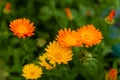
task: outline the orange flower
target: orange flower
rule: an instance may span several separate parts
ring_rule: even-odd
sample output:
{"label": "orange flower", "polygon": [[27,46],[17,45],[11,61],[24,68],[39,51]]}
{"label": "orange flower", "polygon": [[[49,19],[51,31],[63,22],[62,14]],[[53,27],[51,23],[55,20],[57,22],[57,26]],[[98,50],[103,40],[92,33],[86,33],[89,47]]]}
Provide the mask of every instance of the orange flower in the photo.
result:
{"label": "orange flower", "polygon": [[62,28],[59,32],[58,30],[58,34],[56,39],[62,46],[66,47],[77,46],[81,46],[83,44],[78,40],[79,38],[79,36],[77,32],[73,30],[69,29],[71,28],[67,29],[65,27],[63,31]]}
{"label": "orange flower", "polygon": [[110,14],[108,16],[108,20],[111,21],[114,17],[116,13],[115,14],[115,10],[111,10]]}
{"label": "orange flower", "polygon": [[108,72],[106,78],[107,76],[107,80],[117,80],[117,75],[118,71],[117,70],[113,68],[114,69],[112,69]]}
{"label": "orange flower", "polygon": [[109,24],[114,24],[115,20],[114,22],[114,17],[116,13],[115,10],[111,10],[110,14],[105,18],[105,22]]}
{"label": "orange flower", "polygon": [[33,34],[35,27],[34,28],[33,23],[30,23],[29,19],[22,18],[24,19],[21,18],[19,19],[17,19],[12,22],[10,22],[10,29],[14,34],[15,35],[19,37],[20,38],[26,38],[28,35],[28,37],[34,35],[34,32]]}
{"label": "orange flower", "polygon": [[66,16],[67,14],[68,19],[73,20],[73,18],[72,14],[70,10],[70,8],[65,8]]}
{"label": "orange flower", "polygon": [[10,10],[11,6],[11,3],[7,2],[5,8],[6,10]]}
{"label": "orange flower", "polygon": [[82,42],[86,47],[98,44],[100,43],[102,38],[103,38],[101,32],[97,29],[93,26],[95,25],[90,24],[92,25],[82,26],[84,27],[80,28],[77,30],[79,34],[78,34],[80,38],[80,39]]}
{"label": "orange flower", "polygon": [[9,2],[7,2],[3,11],[5,13],[9,13],[11,8],[11,3]]}
{"label": "orange flower", "polygon": [[88,16],[91,16],[91,11],[86,11],[86,15]]}

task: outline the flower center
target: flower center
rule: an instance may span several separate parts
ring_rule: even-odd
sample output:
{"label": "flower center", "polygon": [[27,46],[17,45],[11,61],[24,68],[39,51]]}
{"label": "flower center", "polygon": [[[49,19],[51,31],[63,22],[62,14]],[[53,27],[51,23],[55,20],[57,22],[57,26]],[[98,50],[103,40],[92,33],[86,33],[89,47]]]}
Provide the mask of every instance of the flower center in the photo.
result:
{"label": "flower center", "polygon": [[60,53],[58,53],[55,55],[57,60],[61,60],[62,56]]}
{"label": "flower center", "polygon": [[18,32],[23,34],[27,32],[27,29],[25,25],[21,25],[19,26],[18,27]]}
{"label": "flower center", "polygon": [[34,71],[31,71],[30,74],[31,76],[35,75]]}
{"label": "flower center", "polygon": [[87,33],[83,33],[85,34],[81,36],[84,41],[88,42],[92,40],[92,35],[86,32]]}

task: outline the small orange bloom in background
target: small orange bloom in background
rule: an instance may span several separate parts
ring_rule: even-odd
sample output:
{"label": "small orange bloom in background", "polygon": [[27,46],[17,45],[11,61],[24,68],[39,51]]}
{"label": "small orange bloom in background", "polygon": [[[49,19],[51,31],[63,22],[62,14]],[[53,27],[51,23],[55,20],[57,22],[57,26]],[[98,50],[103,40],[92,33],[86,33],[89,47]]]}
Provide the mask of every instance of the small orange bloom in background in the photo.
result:
{"label": "small orange bloom in background", "polygon": [[110,14],[108,16],[108,20],[111,21],[114,17],[116,13],[115,10],[111,10]]}
{"label": "small orange bloom in background", "polygon": [[67,16],[69,20],[73,20],[72,12],[71,12],[70,8],[65,8],[65,11]]}
{"label": "small orange bloom in background", "polygon": [[20,38],[24,38],[29,37],[33,35],[34,35],[34,31],[35,27],[34,27],[32,22],[31,24],[29,19],[21,18],[19,19],[14,20],[11,22],[10,23],[9,27],[10,25],[10,29],[14,34],[14,35],[18,36]]}
{"label": "small orange bloom in background", "polygon": [[109,14],[105,19],[105,22],[109,24],[114,24],[115,20],[114,22],[114,17],[116,13],[115,10],[111,10]]}
{"label": "small orange bloom in background", "polygon": [[9,2],[7,2],[3,11],[5,13],[9,13],[11,8],[11,3]]}
{"label": "small orange bloom in background", "polygon": [[112,69],[108,72],[106,76],[106,80],[117,80],[117,73],[118,73],[117,69],[113,69],[115,68]]}
{"label": "small orange bloom in background", "polygon": [[44,50],[46,50],[46,54],[48,58],[48,60],[49,60],[51,64],[56,65],[56,63],[59,64],[63,64],[61,63],[66,64],[67,64],[69,60],[70,62],[72,60],[72,56],[73,56],[71,48],[61,46],[57,41],[53,41],[52,43],[50,42],[46,49]]}
{"label": "small orange bloom in background", "polygon": [[86,11],[86,15],[89,16],[91,16],[91,11],[87,10],[89,11]]}
{"label": "small orange bloom in background", "polygon": [[38,78],[41,77],[42,73],[43,74],[41,67],[38,66],[33,64],[33,63],[29,64],[28,64],[24,66],[22,70],[23,72],[22,76],[23,76],[27,79],[32,79],[33,80]]}
{"label": "small orange bloom in background", "polygon": [[89,25],[81,27],[78,29],[77,30],[79,34],[78,34],[80,38],[79,40],[82,41],[82,42],[86,47],[98,44],[102,41],[100,40],[103,39],[101,32],[97,29],[96,29],[94,25],[90,24],[92,25]]}
{"label": "small orange bloom in background", "polygon": [[65,28],[63,29],[62,29],[59,31],[58,32],[57,38],[56,39],[62,46],[67,47],[78,46],[82,46],[82,42],[78,40],[79,38],[79,36],[77,32],[73,30],[69,29],[71,28],[67,29]]}
{"label": "small orange bloom in background", "polygon": [[10,10],[11,6],[11,3],[9,2],[7,2],[5,8],[6,10]]}

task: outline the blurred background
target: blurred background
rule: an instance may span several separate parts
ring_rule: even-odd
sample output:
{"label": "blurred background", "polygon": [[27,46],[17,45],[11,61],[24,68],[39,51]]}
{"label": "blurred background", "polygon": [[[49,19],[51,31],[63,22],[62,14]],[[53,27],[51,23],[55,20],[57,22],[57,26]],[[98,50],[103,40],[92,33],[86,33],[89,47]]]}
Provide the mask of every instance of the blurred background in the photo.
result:
{"label": "blurred background", "polygon": [[[89,0],[91,1],[83,0],[0,0],[0,80],[25,80],[25,78],[21,76],[22,72],[22,68],[25,64],[35,62],[37,61],[39,55],[41,55],[45,51],[44,49],[49,42],[54,40],[56,36],[59,29],[64,28],[68,28],[75,29],[87,24],[94,24],[96,28],[98,28],[102,33],[104,38],[100,44],[86,49],[88,52],[92,53],[95,58],[101,63],[105,70],[106,72],[109,68],[113,67],[114,62],[116,61],[118,72],[118,80],[120,80],[120,0]],[[105,80],[103,79],[103,75],[102,73],[99,79],[95,78],[94,74],[89,73],[90,72],[95,72],[93,68],[93,65],[99,72],[100,71],[99,66],[100,68],[99,64],[95,65],[92,64],[88,66],[91,66],[90,70],[87,65],[85,72],[84,69],[86,67],[76,67],[76,70],[71,72],[73,77],[64,78],[65,77],[63,73],[67,73],[66,68],[67,67],[62,66],[62,68],[57,71],[58,74],[62,74],[63,78],[60,78],[55,74],[57,73],[48,71],[50,72],[45,71],[45,74],[39,79],[38,80],[87,80]],[[14,34],[10,31],[9,26],[10,22],[19,18],[27,18],[32,22],[34,23],[35,29],[35,35],[31,37],[23,39],[17,37],[13,35]],[[108,24],[105,20],[105,19],[109,14],[111,10],[115,10],[115,15],[114,20],[115,20],[114,24]],[[73,18],[71,19],[67,16],[66,12],[66,8],[69,8],[72,14]],[[77,53],[80,49],[76,48],[73,50]],[[77,69],[81,70],[78,74]],[[75,62],[71,62],[70,66],[75,67],[71,65],[71,64]],[[95,73],[95,74],[99,74],[100,75],[99,73]]]}

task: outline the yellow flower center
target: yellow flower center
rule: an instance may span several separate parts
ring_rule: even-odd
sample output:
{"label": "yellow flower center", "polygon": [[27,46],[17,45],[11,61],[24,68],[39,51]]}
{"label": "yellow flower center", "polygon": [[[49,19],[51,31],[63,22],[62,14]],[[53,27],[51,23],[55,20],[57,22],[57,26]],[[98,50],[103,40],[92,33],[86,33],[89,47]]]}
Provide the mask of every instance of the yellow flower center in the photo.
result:
{"label": "yellow flower center", "polygon": [[88,33],[84,35],[84,39],[89,40],[90,38],[90,33],[89,35]]}
{"label": "yellow flower center", "polygon": [[62,56],[60,53],[58,53],[55,55],[57,60],[61,60]]}
{"label": "yellow flower center", "polygon": [[19,28],[17,29],[19,33],[23,33],[24,35],[25,31],[26,33],[28,29],[27,28],[25,25],[21,25],[17,27]]}
{"label": "yellow flower center", "polygon": [[34,76],[35,75],[34,71],[31,71],[30,74],[30,76]]}
{"label": "yellow flower center", "polygon": [[89,32],[86,32],[81,36],[84,41],[89,42],[92,40],[92,34],[89,34]]}

